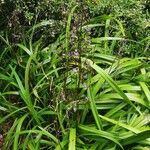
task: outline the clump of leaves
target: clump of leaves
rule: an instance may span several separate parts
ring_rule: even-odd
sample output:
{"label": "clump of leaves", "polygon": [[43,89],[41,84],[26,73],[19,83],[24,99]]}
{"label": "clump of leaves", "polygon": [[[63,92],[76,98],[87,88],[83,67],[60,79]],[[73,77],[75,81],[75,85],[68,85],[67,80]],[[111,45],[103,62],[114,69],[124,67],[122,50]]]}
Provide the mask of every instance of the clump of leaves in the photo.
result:
{"label": "clump of leaves", "polygon": [[[68,150],[83,149],[99,150],[118,149],[146,149],[150,147],[149,141],[150,127],[149,111],[150,109],[150,92],[149,88],[150,82],[150,58],[143,55],[140,57],[125,57],[125,53],[121,54],[121,50],[120,46],[122,43],[126,45],[129,41],[131,46],[140,44],[132,39],[126,37],[126,30],[122,22],[114,16],[106,15],[91,18],[87,15],[89,11],[86,4],[74,1],[68,5],[69,13],[66,22],[65,32],[63,32],[53,41],[46,45],[42,38],[35,38],[36,33],[41,28],[53,24],[52,20],[46,20],[39,23],[30,28],[22,42],[12,45],[9,43],[9,38],[1,36],[2,41],[6,44],[4,48],[4,52],[0,55],[0,58],[3,62],[5,59],[10,63],[4,64],[0,67],[0,83],[2,86],[0,93],[0,124],[3,128],[8,122],[8,128],[3,129],[3,135],[4,140],[3,145],[3,149],[11,149],[15,150],[24,149],[57,149],[70,149]],[[143,42],[147,42],[150,38],[146,38]],[[9,54],[14,54],[10,59]],[[13,51],[14,45],[17,51]],[[100,35],[98,31],[103,31]],[[120,55],[116,54],[117,50]]]}

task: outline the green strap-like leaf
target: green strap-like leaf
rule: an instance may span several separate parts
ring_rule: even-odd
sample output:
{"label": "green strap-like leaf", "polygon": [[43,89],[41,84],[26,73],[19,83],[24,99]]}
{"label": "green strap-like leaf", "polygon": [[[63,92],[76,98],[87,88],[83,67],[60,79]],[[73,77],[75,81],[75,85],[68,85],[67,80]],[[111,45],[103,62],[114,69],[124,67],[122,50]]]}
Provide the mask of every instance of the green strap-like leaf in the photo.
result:
{"label": "green strap-like leaf", "polygon": [[132,136],[126,139],[121,141],[121,142],[123,146],[132,144],[133,142],[134,144],[140,141],[145,140],[148,138],[150,138],[150,130],[148,130],[146,131],[140,132],[140,133]]}
{"label": "green strap-like leaf", "polygon": [[70,128],[69,142],[69,146],[68,150],[75,150],[76,148],[76,129],[74,128]]}
{"label": "green strap-like leaf", "polygon": [[100,74],[102,78],[106,80],[113,89],[123,98],[124,102],[128,103],[129,104],[136,110],[139,112],[139,111],[136,107],[125,94],[118,86],[116,82],[101,68],[90,60],[91,59],[82,58],[82,61],[85,62]]}
{"label": "green strap-like leaf", "polygon": [[83,125],[79,125],[79,129],[80,129],[85,132],[89,134],[87,135],[93,134],[93,133],[98,136],[101,137],[108,139],[108,140],[112,141],[118,145],[123,149],[122,145],[118,142],[117,138],[112,134],[108,132],[100,130],[94,129],[94,128]]}

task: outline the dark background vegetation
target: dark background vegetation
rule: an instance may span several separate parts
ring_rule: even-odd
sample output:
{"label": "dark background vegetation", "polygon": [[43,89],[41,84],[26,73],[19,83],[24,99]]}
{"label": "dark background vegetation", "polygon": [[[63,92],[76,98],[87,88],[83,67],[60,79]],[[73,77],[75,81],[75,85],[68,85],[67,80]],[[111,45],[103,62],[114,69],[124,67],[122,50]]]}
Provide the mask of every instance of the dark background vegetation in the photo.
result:
{"label": "dark background vegetation", "polygon": [[[36,40],[42,37],[45,44],[49,44],[56,40],[61,33],[65,31],[66,24],[66,20],[70,9],[70,1],[54,0],[44,0],[40,1],[34,0],[8,0],[4,1],[1,1],[0,6],[0,32],[2,36],[8,36],[10,42],[14,44],[20,41],[26,37],[26,32],[34,25],[42,21],[47,20],[51,20],[53,25],[43,27],[38,30],[35,35],[34,40]],[[143,40],[145,38],[150,34],[149,16],[150,10],[150,4],[149,0],[121,0],[115,1],[111,0],[91,1],[90,0],[84,1],[78,1],[80,7],[78,8],[80,12],[86,13],[85,23],[86,24],[89,19],[104,15],[112,16],[119,20],[123,25],[125,29],[126,34],[126,38],[137,41]],[[125,55],[129,53],[134,55],[143,53],[143,50],[146,56],[147,54],[147,49],[145,43],[141,48],[141,45],[136,45],[128,43],[129,44],[122,45],[124,50]],[[103,36],[103,28],[101,29],[96,29],[92,31],[91,36],[96,36],[100,35]],[[114,28],[115,24],[114,25],[112,21],[112,28],[110,31],[113,37]],[[100,18],[99,20],[100,24],[102,21]],[[0,45],[3,45],[2,40]]]}

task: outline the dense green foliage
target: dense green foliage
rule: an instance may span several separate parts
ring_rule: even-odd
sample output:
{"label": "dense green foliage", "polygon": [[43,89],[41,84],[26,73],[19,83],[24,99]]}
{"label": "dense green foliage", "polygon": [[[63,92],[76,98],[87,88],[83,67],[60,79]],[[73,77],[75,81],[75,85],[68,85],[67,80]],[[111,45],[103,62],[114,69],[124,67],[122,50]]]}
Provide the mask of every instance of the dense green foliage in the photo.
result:
{"label": "dense green foliage", "polygon": [[150,40],[150,14],[149,1],[144,0],[85,0],[87,1],[68,0],[64,1],[60,0],[25,0],[0,0],[0,43],[1,47],[0,60],[0,133],[3,142],[0,146],[5,150],[38,150],[42,149],[46,150],[50,149],[61,150],[89,150],[150,150],[150,54],[149,50]]}

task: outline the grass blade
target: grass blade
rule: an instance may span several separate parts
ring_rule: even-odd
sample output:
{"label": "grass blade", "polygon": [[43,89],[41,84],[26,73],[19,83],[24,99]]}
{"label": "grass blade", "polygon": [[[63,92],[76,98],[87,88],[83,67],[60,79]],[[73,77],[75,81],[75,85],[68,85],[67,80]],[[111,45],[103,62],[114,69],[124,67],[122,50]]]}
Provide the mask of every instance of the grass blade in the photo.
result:
{"label": "grass blade", "polygon": [[126,129],[135,133],[139,133],[140,131],[137,129],[129,125],[123,123],[119,121],[117,121],[113,119],[111,119],[101,115],[99,115],[102,119],[109,122],[118,126],[120,126]]}
{"label": "grass blade", "polygon": [[83,125],[79,125],[79,129],[80,129],[89,134],[90,136],[90,133],[93,133],[98,136],[101,137],[105,138],[111,141],[112,141],[118,145],[123,149],[122,145],[120,144],[114,135],[105,131],[94,129],[94,128]]}
{"label": "grass blade", "polygon": [[97,126],[100,131],[102,128],[102,124],[100,119],[98,115],[98,111],[97,111],[95,102],[90,88],[89,87],[87,93],[88,91],[88,95],[90,102],[91,109],[95,120]]}
{"label": "grass blade", "polygon": [[124,140],[121,141],[123,142],[121,142],[123,146],[129,145],[133,143],[137,143],[143,140],[147,140],[145,139],[150,138],[150,130],[148,130],[146,131],[140,132],[140,133],[132,136]]}
{"label": "grass blade", "polygon": [[20,79],[14,68],[10,66],[11,69],[15,77],[18,84],[18,86],[21,92],[20,93],[20,94],[22,98],[26,104],[30,112],[33,116],[33,117],[38,124],[40,125],[40,123],[36,110],[35,110],[33,105],[31,99],[29,92],[24,88]]}
{"label": "grass blade", "polygon": [[23,122],[28,115],[27,113],[26,115],[25,115],[18,120],[18,124],[16,129],[16,133],[14,135],[14,139],[13,150],[18,150],[19,141],[17,140],[19,140],[19,136],[20,132]]}
{"label": "grass blade", "polygon": [[68,150],[76,150],[76,129],[74,128],[70,128],[69,142],[69,146]]}
{"label": "grass blade", "polygon": [[88,62],[86,63],[90,65],[88,66],[90,66],[99,73],[102,78],[106,80],[113,89],[123,98],[124,102],[128,103],[129,104],[136,110],[139,112],[139,111],[136,107],[129,99],[125,94],[118,86],[116,82],[107,74],[104,70],[94,63],[89,59],[84,59],[84,58],[81,60]]}
{"label": "grass blade", "polygon": [[38,127],[41,129],[43,135],[45,135],[54,141],[54,142],[58,144],[59,142],[59,140],[53,135],[43,128],[42,127]]}
{"label": "grass blade", "polygon": [[72,17],[74,12],[77,7],[77,5],[73,7],[68,17],[66,31],[66,39],[65,44],[66,48],[66,52],[68,52],[69,48],[69,43],[70,35],[71,21]]}

